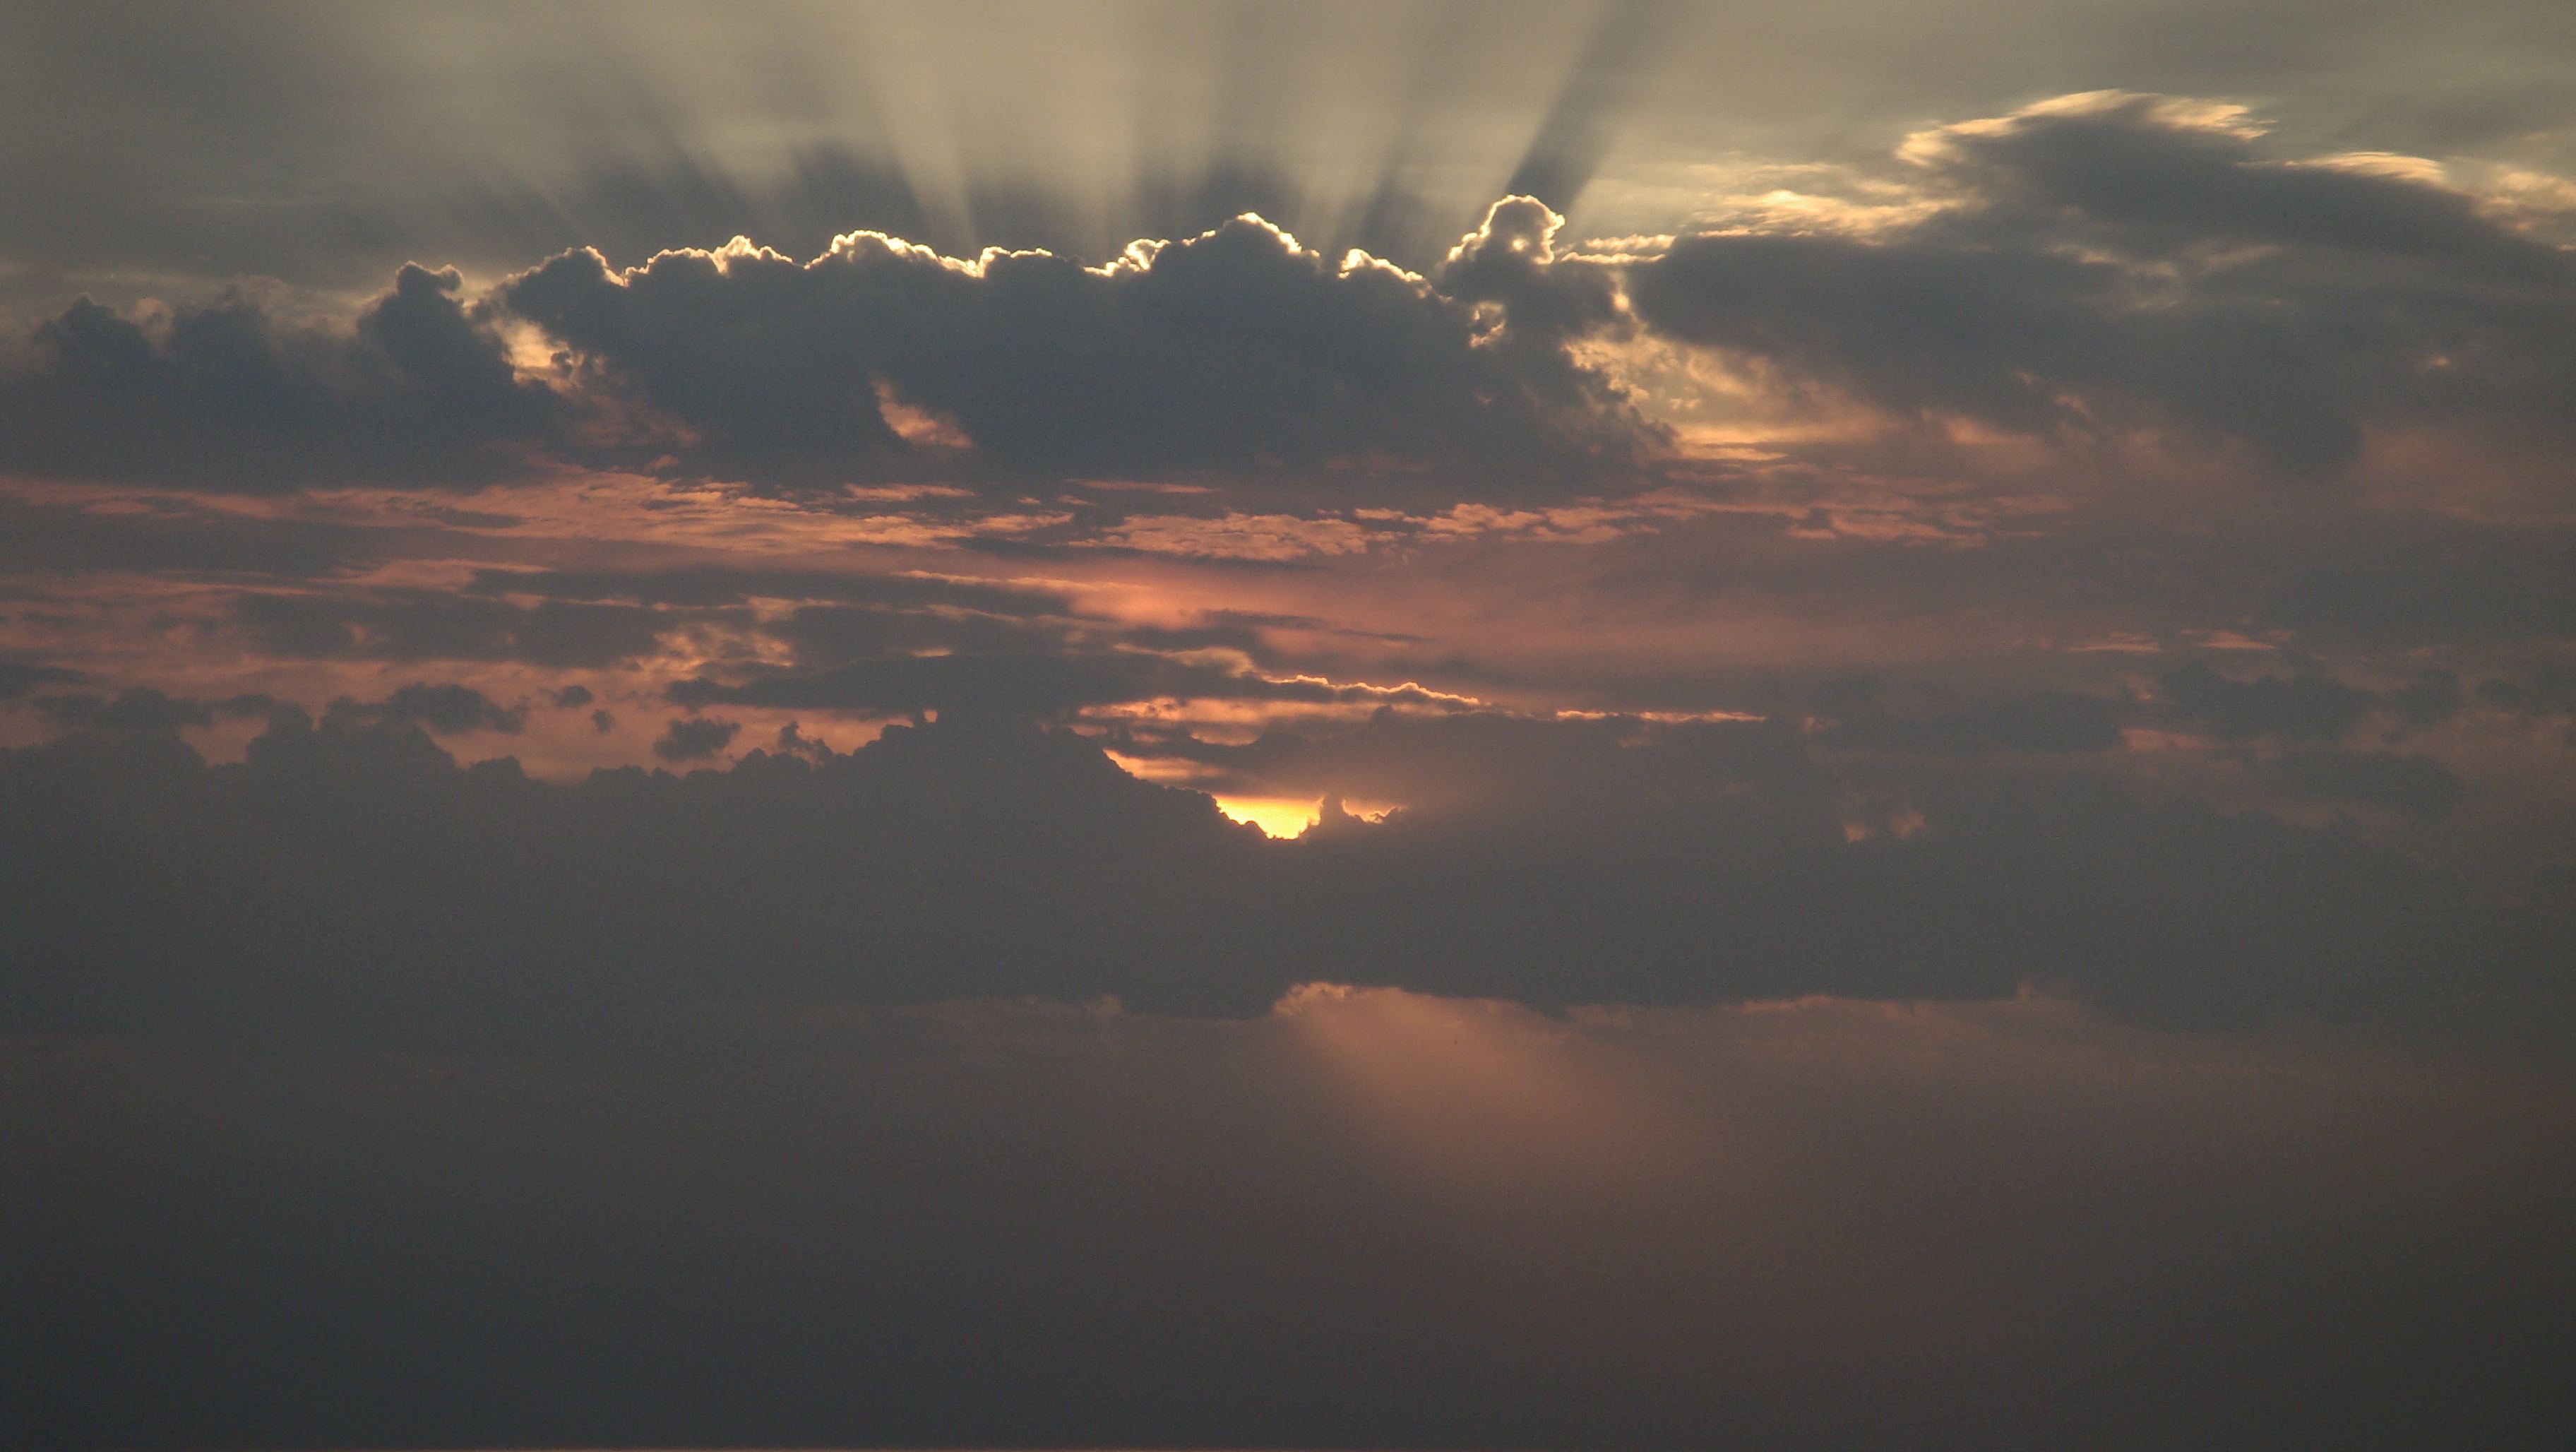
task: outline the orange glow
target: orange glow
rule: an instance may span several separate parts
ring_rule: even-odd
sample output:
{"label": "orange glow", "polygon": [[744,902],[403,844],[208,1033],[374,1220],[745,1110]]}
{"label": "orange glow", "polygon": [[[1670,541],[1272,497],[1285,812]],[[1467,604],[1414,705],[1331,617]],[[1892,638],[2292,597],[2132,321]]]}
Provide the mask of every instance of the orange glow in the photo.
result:
{"label": "orange glow", "polygon": [[[1236,822],[1253,824],[1273,839],[1294,839],[1314,827],[1321,818],[1321,799],[1216,796],[1219,811]],[[1375,823],[1401,807],[1397,803],[1344,799],[1342,810],[1351,817]],[[1128,766],[1127,759],[1119,758],[1121,766]]]}
{"label": "orange glow", "polygon": [[1232,797],[1220,796],[1215,799],[1219,810],[1235,822],[1252,824],[1274,839],[1292,839],[1303,833],[1317,820],[1318,802],[1312,799]]}

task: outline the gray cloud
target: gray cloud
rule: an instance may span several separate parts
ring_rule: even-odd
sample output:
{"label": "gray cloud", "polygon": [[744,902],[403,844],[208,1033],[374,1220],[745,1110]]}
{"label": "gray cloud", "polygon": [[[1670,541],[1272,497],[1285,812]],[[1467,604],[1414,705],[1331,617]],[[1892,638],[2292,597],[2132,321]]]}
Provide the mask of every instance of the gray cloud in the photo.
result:
{"label": "gray cloud", "polygon": [[2245,681],[2222,675],[2203,662],[2193,661],[2166,675],[2163,683],[2172,707],[2187,718],[2205,724],[2223,742],[2270,736],[2293,741],[2334,741],[2345,735],[2378,704],[2373,693],[2348,685],[2313,667],[2285,676],[2261,676]]}
{"label": "gray cloud", "polygon": [[1468,308],[1382,266],[1342,270],[1258,220],[1241,219],[1101,272],[1049,254],[991,254],[973,273],[891,239],[856,235],[809,264],[766,253],[666,254],[622,277],[593,252],[569,253],[507,283],[501,302],[582,353],[602,381],[691,429],[697,439],[684,453],[696,468],[775,482],[833,483],[921,452],[888,422],[877,387],[958,427],[991,468],[1065,475],[1363,465],[1374,459],[1469,466],[1514,476],[1576,462],[1638,435],[1601,411],[1601,391],[1551,349],[1544,370],[1515,367],[1515,352],[1478,348]]}
{"label": "gray cloud", "polygon": [[660,613],[645,607],[548,600],[525,608],[499,600],[426,591],[392,591],[357,596],[244,594],[231,605],[234,619],[258,651],[291,658],[413,660],[511,660],[565,667],[608,665],[650,652],[667,624]]}
{"label": "gray cloud", "polygon": [[77,669],[39,662],[0,657],[0,701],[17,701],[43,687],[55,685],[78,684],[87,678]]}
{"label": "gray cloud", "polygon": [[[742,996],[885,1002],[1027,994],[1229,1014],[1252,1013],[1314,976],[1531,1003],[1701,1003],[1828,993],[1875,998],[1996,998],[2038,982],[2125,1016],[2184,1023],[2462,1016],[2500,999],[2546,1003],[2566,924],[2484,895],[2358,838],[2184,801],[2148,802],[2105,780],[2043,772],[1924,778],[1908,788],[1910,826],[1858,802],[1785,725],[1394,717],[1236,746],[1130,740],[1120,750],[1200,762],[1268,795],[1330,792],[1405,805],[1398,817],[1288,844],[1225,821],[1207,797],[1135,780],[1084,739],[970,712],[888,732],[855,754],[751,752],[729,770],[682,779],[623,768],[565,787],[527,780],[508,759],[463,769],[416,730],[350,713],[277,715],[241,765],[209,768],[166,732],[182,721],[166,710],[0,757],[0,827],[21,862],[45,842],[86,844],[5,879],[21,944],[0,997],[21,1028],[219,1032],[256,1022],[332,1035],[509,1038]],[[2287,767],[2290,787],[2421,811],[2431,804],[2422,766],[2317,760]],[[735,740],[734,721],[675,719],[665,758],[700,760]],[[138,906],[105,926],[89,906],[110,899]]]}
{"label": "gray cloud", "polygon": [[2429,756],[2378,751],[2351,751],[2334,748],[2308,748],[2284,753],[2270,768],[2277,779],[2297,793],[2326,800],[2360,804],[2398,812],[2423,821],[2437,821],[2451,813],[2469,794],[2460,778]]}
{"label": "gray cloud", "polygon": [[2244,136],[2164,98],[2134,97],[2024,111],[1999,124],[1945,129],[1916,154],[1945,209],[1867,237],[1754,232],[1686,237],[1630,276],[1638,314],[1659,332],[1764,358],[1796,378],[1832,385],[1900,414],[1962,416],[2028,434],[2087,437],[2158,423],[2247,446],[2280,471],[2329,474],[2357,457],[2365,427],[2463,423],[2504,436],[2563,440],[2576,380],[2556,340],[2576,324],[2576,265],[2564,249],[2526,237],[2455,189],[2420,179],[2272,160]]}
{"label": "gray cloud", "polygon": [[0,468],[42,476],[277,492],[335,484],[386,483],[444,487],[488,482],[517,468],[517,449],[546,440],[559,407],[549,390],[517,380],[497,340],[470,318],[458,297],[459,275],[405,265],[390,291],[359,313],[353,333],[275,323],[260,307],[237,298],[206,307],[180,309],[157,331],[84,299],[34,331],[35,357],[0,377]]}
{"label": "gray cloud", "polygon": [[670,719],[662,736],[653,745],[654,755],[665,761],[678,763],[715,758],[726,749],[741,729],[740,722],[715,718],[691,717]]}
{"label": "gray cloud", "polygon": [[521,707],[504,708],[479,691],[460,684],[415,683],[398,688],[380,703],[335,702],[330,711],[363,719],[416,724],[443,735],[485,731],[514,734],[525,728],[527,712]]}

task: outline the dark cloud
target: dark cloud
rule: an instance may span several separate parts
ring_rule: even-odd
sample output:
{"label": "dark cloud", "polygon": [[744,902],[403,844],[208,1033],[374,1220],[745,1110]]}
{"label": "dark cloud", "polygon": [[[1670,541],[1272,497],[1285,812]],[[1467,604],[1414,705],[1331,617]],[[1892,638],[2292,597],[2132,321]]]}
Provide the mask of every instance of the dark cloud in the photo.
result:
{"label": "dark cloud", "polygon": [[740,722],[708,717],[672,718],[661,737],[653,743],[653,752],[659,759],[675,763],[711,759],[722,753],[741,730]]}
{"label": "dark cloud", "polygon": [[592,704],[595,698],[590,688],[577,684],[556,689],[548,694],[548,701],[558,709],[572,709]]}
{"label": "dark cloud", "polygon": [[60,726],[99,732],[165,734],[184,726],[212,725],[213,713],[204,703],[170,696],[154,688],[131,688],[111,698],[91,695],[59,695],[39,697],[33,703],[39,713]]}
{"label": "dark cloud", "polygon": [[2487,532],[2483,538],[2437,519],[2414,523],[2410,539],[2347,547],[2354,559],[2300,564],[2284,571],[2259,604],[2264,618],[2316,640],[2381,645],[2415,645],[2576,637],[2576,547],[2563,531],[2539,525]]}
{"label": "dark cloud", "polygon": [[184,575],[262,575],[293,579],[325,578],[385,552],[394,531],[308,520],[252,518],[165,497],[138,501],[136,508],[110,513],[82,508],[78,503],[0,496],[0,570],[11,576],[138,572]]}
{"label": "dark cloud", "polygon": [[[621,1023],[737,996],[892,1002],[1018,994],[1243,1015],[1314,977],[1532,1003],[1698,1003],[1830,993],[1873,998],[1991,998],[2052,984],[2121,1015],[2191,1023],[2463,1014],[2501,994],[2542,992],[2567,930],[2352,836],[2184,802],[2147,803],[2106,780],[2050,775],[1926,779],[1906,791],[1902,822],[1809,761],[1796,729],[1770,723],[1538,722],[1491,716],[1401,719],[1230,748],[1178,740],[1162,750],[1268,789],[1403,803],[1395,818],[1287,844],[1224,820],[1207,797],[1135,780],[1082,738],[963,712],[845,754],[751,752],[729,770],[680,778],[624,768],[561,787],[526,779],[508,759],[461,768],[416,729],[346,714],[277,720],[240,765],[209,768],[167,733],[93,730],[0,758],[14,953],[1,996],[19,1027],[228,1032],[250,1023],[336,1034],[488,1038]],[[2422,767],[2293,764],[2288,782],[2421,810]],[[734,722],[677,719],[663,740],[685,760],[731,745]],[[103,900],[132,904],[111,929],[93,910]]]}
{"label": "dark cloud", "polygon": [[399,688],[381,703],[335,702],[331,713],[392,722],[418,724],[442,735],[482,731],[516,734],[524,728],[528,712],[522,707],[504,708],[479,691],[463,685],[416,683]]}
{"label": "dark cloud", "polygon": [[2520,677],[2495,677],[2481,683],[2476,694],[2481,702],[2498,709],[2521,714],[2576,714],[2576,666],[2552,663],[2538,667]]}
{"label": "dark cloud", "polygon": [[919,470],[924,449],[890,423],[881,391],[962,431],[980,458],[1007,473],[1113,474],[1405,463],[1469,465],[1514,476],[1575,463],[1634,434],[1588,399],[1564,397],[1564,360],[1533,376],[1502,351],[1482,348],[1468,308],[1409,276],[1373,264],[1340,268],[1249,216],[1204,235],[1141,248],[1104,270],[1045,253],[989,254],[972,270],[885,236],[852,235],[809,264],[767,252],[667,253],[622,276],[594,252],[569,253],[507,283],[500,301],[581,353],[596,378],[690,430],[685,456],[696,468],[770,482],[833,483],[891,466]]}
{"label": "dark cloud", "polygon": [[2409,725],[2424,727],[2437,725],[2457,715],[2466,705],[2466,696],[2456,672],[2439,667],[2423,669],[2405,684],[2388,693],[2386,700],[2389,709]]}
{"label": "dark cloud", "polygon": [[1890,707],[1876,678],[1857,678],[1820,687],[1814,696],[1816,706],[1833,719],[1820,744],[1846,749],[1968,755],[1999,751],[2061,753],[2109,751],[2121,746],[2120,728],[2130,712],[2129,703],[2063,691],[2045,691],[1990,700],[1961,711],[1901,715]]}
{"label": "dark cloud", "polygon": [[2221,741],[2240,741],[2266,736],[2295,741],[2332,741],[2341,738],[2378,704],[2375,694],[2344,683],[2313,666],[2286,676],[2265,675],[2242,681],[2219,673],[2204,662],[2194,661],[2166,675],[2162,682],[2172,707],[2186,718],[2206,725]]}
{"label": "dark cloud", "polygon": [[2427,755],[2308,747],[2285,753],[2271,765],[2272,774],[2295,793],[2320,799],[2377,807],[2425,821],[2436,821],[2450,814],[2469,794],[2466,786],[2458,776]]}
{"label": "dark cloud", "polygon": [[78,684],[86,679],[85,674],[77,669],[39,662],[0,657],[0,702],[17,701],[45,686]]}
{"label": "dark cloud", "polygon": [[457,273],[405,265],[389,292],[360,312],[353,333],[280,325],[255,304],[238,298],[177,312],[155,330],[84,299],[34,331],[35,358],[0,378],[0,468],[42,476],[272,492],[359,482],[438,487],[483,483],[516,469],[516,448],[544,441],[559,408],[550,391],[516,379],[499,340],[467,314]]}
{"label": "dark cloud", "polygon": [[523,608],[500,600],[417,590],[359,596],[254,594],[241,597],[232,606],[233,617],[255,648],[268,654],[300,658],[411,660],[512,660],[563,667],[603,666],[652,652],[667,622],[656,610],[636,606],[549,601]]}
{"label": "dark cloud", "polygon": [[2460,192],[2422,179],[2266,159],[2250,138],[2191,103],[2113,96],[2033,108],[2000,122],[1949,128],[1918,139],[1914,156],[1950,203],[1926,219],[1862,236],[1758,231],[1686,237],[1628,274],[1638,315],[1660,333],[1761,358],[1794,380],[1827,384],[1903,415],[1960,417],[2039,436],[2107,437],[2128,426],[2164,424],[2247,446],[2280,470],[2315,475],[2357,458],[2366,428],[2453,424],[2564,443],[2576,378],[2555,340],[2576,323],[2576,264],[2563,249],[2528,238]]}

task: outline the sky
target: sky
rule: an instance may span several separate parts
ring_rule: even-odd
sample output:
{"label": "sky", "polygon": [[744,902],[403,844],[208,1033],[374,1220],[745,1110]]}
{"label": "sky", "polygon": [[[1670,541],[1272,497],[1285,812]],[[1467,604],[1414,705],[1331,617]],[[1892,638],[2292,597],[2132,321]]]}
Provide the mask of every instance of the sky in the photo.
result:
{"label": "sky", "polygon": [[50,1447],[923,1446],[1734,1448],[2568,1445],[2576,1134],[2576,9],[2545,3],[1612,4],[18,5],[0,19],[0,928],[0,1351],[0,1444]]}

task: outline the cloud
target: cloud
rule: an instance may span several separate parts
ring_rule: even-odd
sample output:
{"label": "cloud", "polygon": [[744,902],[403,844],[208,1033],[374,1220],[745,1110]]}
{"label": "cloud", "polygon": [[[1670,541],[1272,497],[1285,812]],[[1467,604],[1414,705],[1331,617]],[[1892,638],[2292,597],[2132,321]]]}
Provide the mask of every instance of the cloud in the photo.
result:
{"label": "cloud", "polygon": [[84,299],[34,330],[34,358],[0,376],[0,470],[64,479],[148,483],[272,493],[371,482],[442,488],[479,484],[517,471],[522,449],[549,440],[561,410],[549,389],[517,379],[501,342],[460,301],[461,277],[406,264],[388,291],[360,312],[351,331],[278,324],[259,305],[239,297],[174,313],[154,329]]}
{"label": "cloud", "polygon": [[2057,753],[2099,752],[2117,749],[2122,743],[2121,729],[2129,703],[2062,691],[2043,691],[1995,699],[1961,711],[1916,715],[1899,715],[1884,702],[1881,684],[1873,676],[1829,683],[1814,694],[1817,706],[1832,718],[1832,728],[1821,737],[1822,744],[1847,749],[1969,755],[1998,751]]}
{"label": "cloud", "polygon": [[[1433,480],[1448,498],[1608,488],[1665,468],[1669,436],[1638,405],[1687,421],[1721,403],[1700,381],[1657,395],[1635,332],[1735,359],[1770,406],[1792,415],[1850,401],[1932,434],[1961,423],[2085,453],[2243,451],[2278,476],[2322,477],[2352,470],[2372,437],[2422,436],[2527,462],[2570,444],[2576,373],[2556,341],[2576,324],[2576,259],[2435,167],[2280,157],[2240,109],[2205,101],[2103,91],[1919,132],[1862,189],[1900,198],[1832,228],[1768,201],[1735,227],[1689,230],[1640,256],[1589,256],[1556,240],[1565,218],[1538,196],[1506,195],[1426,278],[1356,253],[1336,262],[1250,212],[1197,234],[1136,242],[1098,266],[1061,252],[989,250],[964,260],[885,232],[848,231],[807,262],[749,242],[663,251],[628,269],[588,246],[560,253],[468,304],[458,272],[407,265],[347,329],[283,324],[239,296],[146,325],[85,301],[37,328],[32,360],[0,382],[0,466],[40,475],[276,491],[339,483],[480,484],[545,459],[666,468],[774,491],[828,491],[857,481],[951,479],[999,494],[1086,478],[1204,478],[1345,492]],[[1564,192],[1597,142],[1560,136],[1540,169]],[[1603,19],[1604,37],[1649,35],[1655,10],[1621,6]],[[541,366],[505,347],[504,330],[555,350]]]}
{"label": "cloud", "polygon": [[82,683],[86,678],[82,671],[57,665],[0,657],[0,701],[17,701],[45,686]]}
{"label": "cloud", "polygon": [[1656,333],[1763,361],[1790,383],[1834,388],[1904,418],[1957,418],[2040,438],[2104,443],[2141,429],[2244,445],[2278,472],[2334,474],[2358,459],[2367,430],[2450,427],[2565,446],[2576,372],[2554,340],[2576,323],[2576,258],[2518,231],[2463,190],[2412,174],[2275,160],[2259,151],[2259,132],[2231,107],[2103,92],[1918,134],[1905,147],[1913,182],[1940,205],[1864,234],[1747,231],[1685,236],[1627,273],[1637,315]]}
{"label": "cloud", "polygon": [[589,601],[626,601],[640,604],[715,607],[768,599],[911,607],[938,606],[998,615],[1039,615],[1065,613],[1071,606],[1063,591],[1046,587],[908,573],[869,573],[710,565],[659,569],[608,570],[594,569],[479,570],[472,588],[483,593]]}
{"label": "cloud", "polygon": [[2264,676],[2242,681],[2219,674],[2204,662],[2193,661],[2166,675],[2162,684],[2175,711],[2207,726],[2222,741],[2238,741],[2267,736],[2288,740],[2333,741],[2343,737],[2378,704],[2375,695],[2337,680],[2319,669],[2309,668],[2288,676]]}
{"label": "cloud", "polygon": [[363,718],[403,723],[416,723],[442,735],[484,731],[515,734],[524,728],[528,714],[523,707],[503,708],[479,691],[460,684],[415,683],[397,689],[382,703],[334,702],[333,714],[347,713]]}
{"label": "cloud", "polygon": [[[692,707],[723,704],[791,710],[824,710],[877,715],[950,712],[1021,719],[1053,719],[1087,707],[1160,699],[1328,704],[1396,704],[1450,707],[1462,702],[1410,683],[1391,687],[1331,681],[1311,676],[1274,677],[1230,663],[1136,649],[1072,649],[877,656],[815,671],[757,673],[732,682],[706,677],[678,681],[668,691],[673,702]],[[828,653],[838,647],[877,648],[889,633],[889,623],[865,616],[853,623],[832,615],[788,626],[787,636]]]}
{"label": "cloud", "polygon": [[214,713],[202,702],[172,697],[150,686],[128,689],[111,698],[82,694],[53,695],[37,698],[33,703],[40,714],[61,726],[102,733],[165,734],[184,726],[211,725]]}
{"label": "cloud", "polygon": [[247,594],[232,602],[232,617],[258,651],[289,658],[415,660],[511,660],[565,667],[608,665],[652,652],[666,624],[658,611],[636,606],[548,601],[524,608],[498,600],[430,591],[389,591],[366,596]]}
{"label": "cloud", "polygon": [[726,749],[742,728],[739,722],[714,718],[671,718],[664,733],[653,745],[654,754],[662,760],[677,763],[714,758]]}
{"label": "cloud", "polygon": [[2270,767],[2276,778],[2298,794],[2331,801],[2355,803],[2396,812],[2424,821],[2437,821],[2449,815],[2469,794],[2460,778],[2430,756],[2379,751],[2351,751],[2334,748],[2308,748],[2284,753]]}
{"label": "cloud", "polygon": [[578,352],[593,379],[685,430],[682,458],[720,476],[817,485],[942,463],[898,430],[888,397],[963,434],[978,461],[1007,475],[1148,475],[1205,470],[1466,466],[1505,476],[1588,468],[1590,455],[1642,436],[1566,387],[1587,377],[1561,357],[1483,347],[1470,309],[1416,277],[1368,260],[1334,265],[1258,217],[1244,216],[1196,237],[1138,245],[1098,269],[1053,254],[989,252],[969,264],[881,234],[853,233],[807,264],[740,242],[716,252],[664,252],[642,267],[618,272],[595,252],[570,252],[504,284],[498,301]]}
{"label": "cloud", "polygon": [[[362,712],[278,713],[239,765],[209,767],[168,732],[183,721],[167,712],[0,756],[1,848],[47,869],[7,880],[19,951],[0,974],[11,1029],[207,1032],[255,1022],[325,1034],[483,1042],[745,998],[886,1003],[1025,994],[1199,1013],[1249,1014],[1309,977],[1532,1003],[1704,1003],[1828,993],[1874,998],[1988,999],[2047,984],[2124,1018],[2213,1025],[2327,1019],[2437,1020],[2541,988],[2567,949],[2564,926],[2347,834],[2132,794],[2109,780],[2050,772],[1924,779],[1907,788],[1904,831],[1810,758],[1795,727],[1766,722],[1547,722],[1488,715],[1377,719],[1236,746],[1118,741],[1131,758],[1194,761],[1266,796],[1333,793],[1404,808],[1386,821],[1281,844],[1226,820],[1208,797],[1130,777],[1085,738],[965,710],[845,753],[751,751],[728,769],[681,778],[625,767],[562,786],[529,779],[508,759],[461,767],[417,729]],[[2421,766],[2293,763],[2290,786],[2426,810]],[[662,737],[665,760],[706,760],[738,739],[735,720],[679,718]],[[103,926],[98,901],[134,908]]]}

